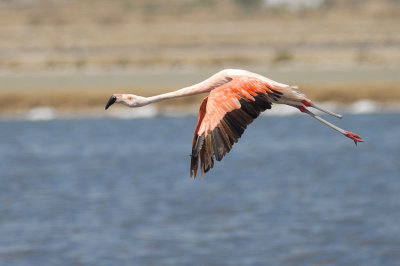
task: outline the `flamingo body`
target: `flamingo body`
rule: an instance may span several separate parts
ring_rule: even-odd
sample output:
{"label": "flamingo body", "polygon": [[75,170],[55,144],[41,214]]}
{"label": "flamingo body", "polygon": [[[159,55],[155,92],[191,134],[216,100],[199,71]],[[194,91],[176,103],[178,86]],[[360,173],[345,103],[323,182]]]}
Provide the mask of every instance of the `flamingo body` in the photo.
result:
{"label": "flamingo body", "polygon": [[219,162],[232,148],[232,145],[237,142],[248,125],[264,111],[271,108],[271,102],[280,98],[282,93],[273,89],[264,82],[252,77],[244,76],[234,76],[230,81],[216,88],[210,92],[209,96],[204,99],[199,110],[199,118],[194,135],[192,148],[191,173],[191,177],[196,178],[199,160],[202,174],[212,168],[214,164],[213,157]]}

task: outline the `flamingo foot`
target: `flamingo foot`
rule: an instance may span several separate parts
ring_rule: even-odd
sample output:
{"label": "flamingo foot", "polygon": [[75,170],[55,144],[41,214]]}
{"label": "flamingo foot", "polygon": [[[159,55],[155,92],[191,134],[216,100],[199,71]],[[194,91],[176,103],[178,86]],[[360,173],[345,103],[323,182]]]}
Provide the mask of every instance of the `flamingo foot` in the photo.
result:
{"label": "flamingo foot", "polygon": [[344,135],[349,138],[351,138],[354,142],[357,147],[357,142],[364,142],[361,137],[354,133],[349,131],[345,131]]}

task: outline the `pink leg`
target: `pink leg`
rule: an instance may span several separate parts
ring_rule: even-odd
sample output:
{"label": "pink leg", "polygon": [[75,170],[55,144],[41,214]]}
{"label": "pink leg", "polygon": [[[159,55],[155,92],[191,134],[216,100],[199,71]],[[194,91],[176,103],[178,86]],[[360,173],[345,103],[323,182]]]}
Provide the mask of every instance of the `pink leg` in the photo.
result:
{"label": "pink leg", "polygon": [[349,131],[344,130],[329,122],[316,115],[310,111],[302,105],[297,106],[297,107],[301,112],[306,113],[314,118],[330,127],[346,136],[347,137],[352,139],[355,143],[357,146],[357,142],[364,142],[361,137],[354,133]]}
{"label": "pink leg", "polygon": [[335,113],[319,106],[313,103],[309,100],[308,99],[304,99],[301,101],[304,106],[308,107],[312,107],[328,114],[338,118],[342,118],[342,115],[338,114]]}

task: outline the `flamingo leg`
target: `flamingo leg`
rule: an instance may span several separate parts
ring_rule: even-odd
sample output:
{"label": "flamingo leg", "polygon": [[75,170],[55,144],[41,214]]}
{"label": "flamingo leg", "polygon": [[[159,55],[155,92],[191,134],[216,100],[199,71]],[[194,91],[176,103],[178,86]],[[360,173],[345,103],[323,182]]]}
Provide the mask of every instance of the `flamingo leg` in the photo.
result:
{"label": "flamingo leg", "polygon": [[312,107],[327,114],[331,115],[338,118],[342,118],[343,116],[339,114],[337,114],[333,112],[321,107],[310,101],[305,99],[303,99],[302,102],[303,105],[308,107]]}
{"label": "flamingo leg", "polygon": [[310,111],[303,106],[297,106],[298,109],[302,112],[307,114],[321,122],[351,139],[354,141],[354,142],[356,146],[358,142],[364,142],[361,137],[354,133],[343,129],[325,120],[319,116]]}

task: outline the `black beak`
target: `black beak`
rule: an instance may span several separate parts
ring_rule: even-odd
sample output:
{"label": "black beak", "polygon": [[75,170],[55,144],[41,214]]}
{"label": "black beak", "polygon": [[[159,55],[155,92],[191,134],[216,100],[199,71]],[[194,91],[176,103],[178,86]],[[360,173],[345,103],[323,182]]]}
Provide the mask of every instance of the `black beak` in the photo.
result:
{"label": "black beak", "polygon": [[106,111],[109,107],[110,106],[116,102],[116,97],[113,95],[112,95],[107,103],[105,107],[105,109]]}

